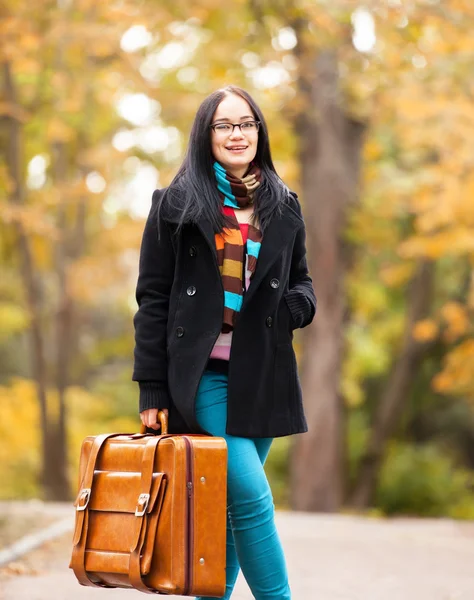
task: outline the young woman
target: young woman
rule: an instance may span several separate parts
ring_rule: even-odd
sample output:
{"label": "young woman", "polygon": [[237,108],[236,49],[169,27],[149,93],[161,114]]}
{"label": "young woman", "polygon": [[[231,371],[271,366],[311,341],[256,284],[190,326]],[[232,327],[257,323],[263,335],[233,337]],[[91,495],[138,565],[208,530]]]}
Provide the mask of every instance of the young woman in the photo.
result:
{"label": "young woman", "polygon": [[273,438],[307,431],[292,340],[294,329],[308,326],[316,312],[316,300],[306,261],[305,230],[299,201],[277,175],[271,157],[267,128],[262,112],[246,91],[230,85],[206,97],[195,116],[185,160],[168,188],[155,191],[142,242],[136,296],[139,307],[134,319],[136,344],[133,379],[139,382],[140,394],[139,407],[142,423],[156,431],[158,408],[168,413],[170,433],[192,432],[225,437],[228,448],[228,505],[226,589],[225,600],[230,598],[240,567],[256,600],[286,600],[291,598],[284,555],[274,521],[273,497],[263,469]]}

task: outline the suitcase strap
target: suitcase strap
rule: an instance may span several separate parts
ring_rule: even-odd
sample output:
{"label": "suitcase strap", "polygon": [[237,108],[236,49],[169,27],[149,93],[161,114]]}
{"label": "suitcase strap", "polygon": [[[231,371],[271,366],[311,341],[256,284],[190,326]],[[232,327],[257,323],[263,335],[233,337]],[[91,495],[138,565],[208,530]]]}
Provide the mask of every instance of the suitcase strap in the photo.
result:
{"label": "suitcase strap", "polygon": [[[147,442],[144,452],[142,464],[139,503],[135,514],[137,518],[136,525],[135,544],[131,550],[129,562],[129,581],[134,588],[142,592],[159,594],[160,592],[148,587],[142,578],[141,567],[141,556],[145,541],[149,517],[146,510],[150,494],[152,484],[156,452],[159,443],[163,437],[169,436],[155,436]],[[166,476],[164,475],[154,510],[159,514],[161,512],[166,484]],[[147,558],[151,563],[151,557]]]}
{"label": "suitcase strap", "polygon": [[70,567],[71,566],[80,584],[86,586],[111,587],[101,582],[90,579],[85,569],[85,554],[88,528],[89,524],[89,511],[88,506],[91,494],[91,488],[95,467],[99,452],[105,441],[121,434],[102,434],[95,437],[93,443],[89,456],[88,461],[80,490],[74,504],[76,508],[76,518],[75,529],[73,537],[73,548]]}
{"label": "suitcase strap", "polygon": [[[113,437],[126,436],[136,439],[150,436],[150,434],[118,434],[103,434],[95,437],[89,456],[80,491],[74,503],[76,507],[76,520],[73,538],[73,548],[70,566],[73,570],[80,584],[85,586],[102,587],[114,587],[90,578],[85,568],[85,557],[87,537],[89,522],[89,506],[94,473],[99,453],[105,442]],[[137,589],[145,593],[161,593],[148,587],[142,579],[140,564],[140,559],[146,536],[148,517],[147,509],[153,478],[155,458],[158,445],[161,440],[168,437],[172,437],[172,433],[162,435],[152,435],[151,439],[145,445],[142,461],[140,491],[135,514],[137,518],[136,526],[135,543],[131,549],[129,567],[129,575],[130,583]],[[163,502],[167,476],[163,475],[163,480],[156,503],[156,509],[160,513]]]}

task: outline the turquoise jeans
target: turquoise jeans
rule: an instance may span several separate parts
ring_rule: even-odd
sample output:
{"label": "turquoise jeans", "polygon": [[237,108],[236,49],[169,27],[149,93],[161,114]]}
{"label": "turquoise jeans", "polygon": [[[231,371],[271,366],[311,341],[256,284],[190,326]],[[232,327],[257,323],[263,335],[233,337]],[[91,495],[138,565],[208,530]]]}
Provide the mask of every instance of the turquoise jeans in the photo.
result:
{"label": "turquoise jeans", "polygon": [[[227,413],[227,375],[206,370],[201,378],[196,397],[196,417],[199,424],[213,435],[225,438],[228,450],[227,531],[226,554],[226,591],[221,600],[230,600],[240,568],[256,600],[289,600],[291,596],[285,559],[274,520],[274,507],[272,494],[263,466],[268,455],[273,438],[245,438],[232,436],[225,433]],[[212,600],[200,596],[197,600]]]}

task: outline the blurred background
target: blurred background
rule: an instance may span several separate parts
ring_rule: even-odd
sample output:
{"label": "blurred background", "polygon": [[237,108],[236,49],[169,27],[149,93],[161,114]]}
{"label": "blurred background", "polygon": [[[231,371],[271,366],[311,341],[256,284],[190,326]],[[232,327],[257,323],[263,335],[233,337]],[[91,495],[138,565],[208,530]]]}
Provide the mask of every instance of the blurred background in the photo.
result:
{"label": "blurred background", "polygon": [[277,506],[302,510],[474,518],[474,152],[474,5],[467,0],[271,0],[237,0],[227,6],[215,0],[37,0],[33,3],[4,0],[0,12],[0,499],[70,500],[75,494],[80,443],[87,434],[139,430],[137,383],[132,382],[134,296],[140,241],[153,190],[169,183],[182,159],[194,113],[206,95],[229,82],[246,88],[260,104],[268,122],[275,165],[283,180],[300,195],[306,223],[309,266],[318,299],[318,312],[312,326],[295,332],[295,343],[310,433],[276,440],[267,467]]}

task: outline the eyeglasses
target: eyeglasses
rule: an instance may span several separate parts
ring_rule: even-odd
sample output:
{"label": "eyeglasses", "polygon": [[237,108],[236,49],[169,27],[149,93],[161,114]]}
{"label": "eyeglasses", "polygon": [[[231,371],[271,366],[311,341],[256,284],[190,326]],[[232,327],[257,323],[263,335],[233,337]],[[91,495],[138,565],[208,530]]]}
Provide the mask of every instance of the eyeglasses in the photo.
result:
{"label": "eyeglasses", "polygon": [[241,133],[245,133],[249,134],[258,132],[260,123],[259,121],[246,121],[239,124],[225,123],[211,124],[210,126],[216,134],[221,135],[228,135],[234,132],[234,128],[238,127]]}

